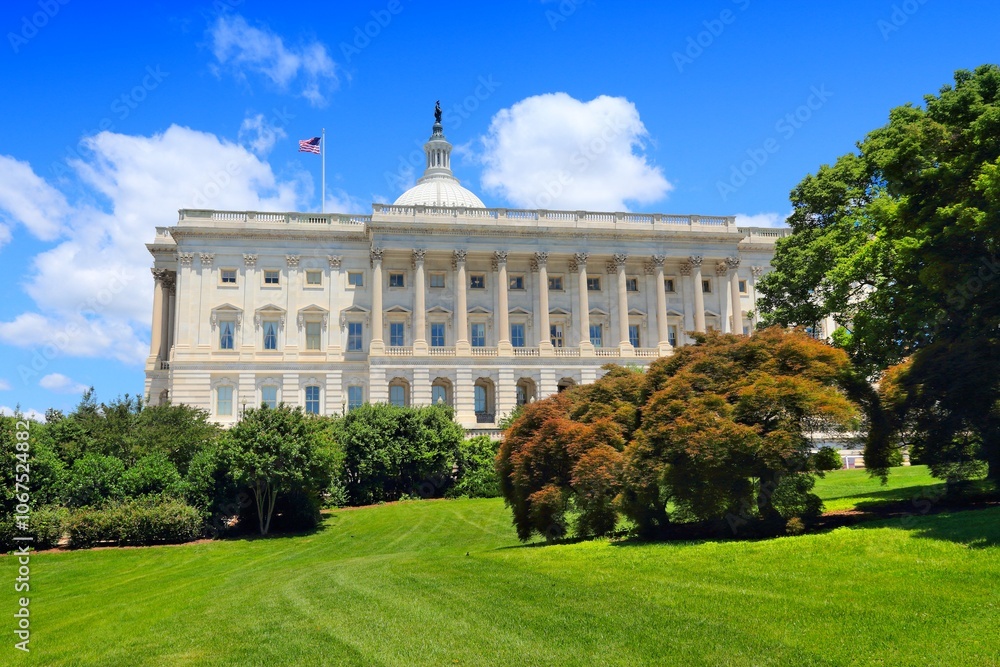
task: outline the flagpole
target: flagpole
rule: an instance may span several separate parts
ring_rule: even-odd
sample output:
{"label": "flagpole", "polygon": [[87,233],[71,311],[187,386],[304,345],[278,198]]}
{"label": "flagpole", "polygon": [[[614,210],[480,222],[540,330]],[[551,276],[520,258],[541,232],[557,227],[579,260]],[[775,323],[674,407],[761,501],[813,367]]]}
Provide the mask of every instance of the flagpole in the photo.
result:
{"label": "flagpole", "polygon": [[321,194],[322,199],[321,204],[321,213],[325,213],[325,153],[326,155],[325,146],[325,128],[323,128],[321,138],[321,159],[322,163],[321,170],[321,179],[322,183]]}

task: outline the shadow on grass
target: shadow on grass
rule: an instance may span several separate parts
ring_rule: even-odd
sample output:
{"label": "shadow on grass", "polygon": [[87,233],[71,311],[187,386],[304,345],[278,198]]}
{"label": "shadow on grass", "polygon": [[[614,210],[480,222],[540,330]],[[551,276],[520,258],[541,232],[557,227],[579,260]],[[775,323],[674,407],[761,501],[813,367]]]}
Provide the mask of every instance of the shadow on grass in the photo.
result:
{"label": "shadow on grass", "polygon": [[946,509],[938,513],[930,513],[925,515],[905,514],[897,518],[860,523],[851,528],[855,530],[865,530],[881,528],[900,528],[911,531],[918,537],[948,541],[963,544],[971,548],[979,549],[1000,546],[1000,505],[978,509]]}
{"label": "shadow on grass", "polygon": [[837,498],[830,498],[831,501],[846,498],[856,498],[860,500],[854,506],[860,510],[874,509],[888,502],[895,501],[907,501],[917,498],[932,497],[942,494],[946,486],[942,483],[931,485],[916,485],[892,489],[882,490],[861,494],[854,494]]}

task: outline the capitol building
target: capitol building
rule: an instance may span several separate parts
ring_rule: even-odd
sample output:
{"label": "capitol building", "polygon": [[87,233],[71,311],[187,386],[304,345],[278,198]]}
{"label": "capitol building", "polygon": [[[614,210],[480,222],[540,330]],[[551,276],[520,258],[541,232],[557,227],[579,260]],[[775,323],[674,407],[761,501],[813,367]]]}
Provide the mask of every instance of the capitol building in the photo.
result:
{"label": "capitol building", "polygon": [[776,240],[790,232],[786,229],[738,227],[734,217],[488,208],[451,173],[451,148],[438,119],[425,146],[426,169],[422,178],[391,205],[373,204],[371,215],[199,210],[181,210],[176,226],[158,228],[150,245],[155,281],[150,355],[146,364],[145,394],[153,405],[168,401],[204,408],[219,424],[233,424],[246,407],[284,402],[318,414],[339,414],[369,401],[415,406],[444,403],[454,407],[457,420],[470,431],[495,432],[497,420],[521,404],[600,377],[607,363],[645,365],[692,341],[687,331],[749,332],[755,324],[756,281],[769,267]]}

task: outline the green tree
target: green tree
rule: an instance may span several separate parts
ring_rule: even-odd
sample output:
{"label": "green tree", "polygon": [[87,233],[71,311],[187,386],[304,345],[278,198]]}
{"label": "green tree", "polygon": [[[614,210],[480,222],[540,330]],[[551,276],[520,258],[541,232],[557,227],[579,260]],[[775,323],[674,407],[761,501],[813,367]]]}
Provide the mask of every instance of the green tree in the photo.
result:
{"label": "green tree", "polygon": [[323,451],[301,408],[291,408],[281,403],[277,408],[248,409],[241,420],[224,435],[221,442],[221,455],[235,481],[249,488],[255,501],[260,535],[268,534],[276,504],[282,495],[301,494],[315,501],[318,507],[319,495],[329,483],[329,467]]}
{"label": "green tree", "polygon": [[[910,392],[922,426],[935,434],[922,445],[927,456],[944,463],[974,456],[988,461],[990,477],[1000,480],[1000,276],[1000,82],[1000,67],[986,64],[973,71],[956,71],[954,85],[944,86],[937,95],[926,95],[923,107],[908,105],[890,110],[888,124],[871,132],[858,146],[858,150],[806,177],[792,193],[793,213],[789,221],[795,233],[778,244],[773,264],[776,270],[761,281],[762,307],[766,323],[809,324],[830,313],[846,328],[834,337],[871,379],[890,366],[912,357],[906,381],[920,392]],[[900,426],[909,420],[879,414],[879,406],[870,402],[870,416],[875,422],[865,453],[869,469],[884,476],[894,439],[890,422]]]}
{"label": "green tree", "polygon": [[348,504],[359,505],[398,500],[405,495],[425,497],[439,497],[445,494],[453,482],[453,471],[465,432],[453,419],[452,409],[444,405],[413,408],[399,407],[386,404],[366,404],[351,411],[335,422],[334,433],[343,451],[343,484]]}

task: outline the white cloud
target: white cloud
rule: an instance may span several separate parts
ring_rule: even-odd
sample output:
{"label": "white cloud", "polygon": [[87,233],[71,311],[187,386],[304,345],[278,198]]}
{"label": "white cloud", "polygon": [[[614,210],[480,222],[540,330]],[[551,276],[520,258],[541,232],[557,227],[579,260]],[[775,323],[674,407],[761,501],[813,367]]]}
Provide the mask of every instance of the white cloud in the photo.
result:
{"label": "white cloud", "polygon": [[484,188],[517,206],[529,208],[612,211],[628,210],[628,203],[647,204],[662,199],[672,188],[659,167],[651,165],[643,152],[648,133],[634,105],[625,98],[601,96],[587,102],[578,101],[563,92],[526,98],[494,116],[487,134],[481,138],[483,153],[480,158],[485,167],[482,178]]}
{"label": "white cloud", "polygon": [[737,226],[760,227],[782,227],[787,226],[786,220],[789,215],[784,215],[774,212],[763,212],[752,215],[740,213],[735,214]]}
{"label": "white cloud", "polygon": [[32,420],[45,423],[45,418],[44,413],[33,409],[24,410],[19,408],[11,408],[7,406],[0,406],[0,416],[13,416],[18,413]]}
{"label": "white cloud", "polygon": [[0,246],[10,240],[13,226],[17,223],[24,225],[33,235],[42,240],[53,240],[57,238],[64,225],[70,209],[63,195],[35,174],[28,163],[17,160],[10,156],[0,155],[0,174],[4,174],[0,181]]}
{"label": "white cloud", "polygon": [[258,114],[246,117],[243,121],[239,130],[238,137],[240,143],[249,147],[251,151],[260,156],[267,155],[279,140],[287,138],[287,134],[281,126],[271,124],[263,114]]}
{"label": "white cloud", "polygon": [[0,379],[0,391],[8,391],[12,388],[9,382],[3,379]]}
{"label": "white cloud", "polygon": [[278,90],[284,92],[295,86],[299,88],[298,94],[306,99],[314,106],[323,106],[326,102],[326,95],[338,85],[337,67],[323,44],[315,41],[297,46],[286,46],[283,38],[265,27],[257,28],[250,26],[241,15],[221,16],[209,30],[213,54],[221,67],[228,69],[245,82],[249,72],[265,77]]}
{"label": "white cloud", "polygon": [[53,347],[55,355],[112,358],[129,363],[140,363],[148,353],[148,332],[152,296],[151,259],[144,245],[155,235],[155,226],[176,225],[178,208],[203,208],[249,210],[296,210],[305,199],[305,187],[299,174],[288,175],[290,180],[278,180],[268,164],[240,145],[211,134],[173,125],[163,133],[147,137],[104,132],[85,140],[87,155],[69,163],[89,193],[87,199],[108,201],[102,210],[85,204],[70,209],[61,242],[36,256],[24,287],[36,304],[35,312],[24,312],[0,324],[0,342],[24,348]]}
{"label": "white cloud", "polygon": [[58,393],[81,394],[89,388],[88,385],[76,382],[70,378],[60,373],[52,373],[42,377],[39,381],[39,386],[45,389]]}

